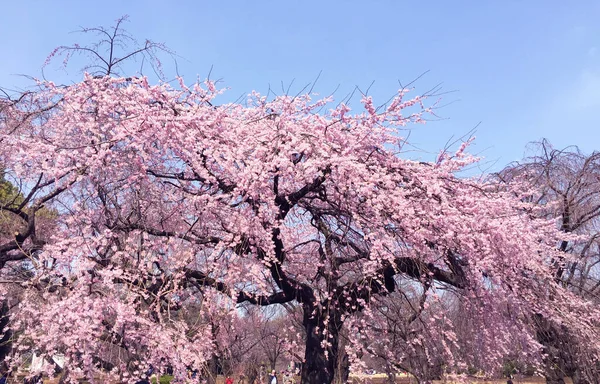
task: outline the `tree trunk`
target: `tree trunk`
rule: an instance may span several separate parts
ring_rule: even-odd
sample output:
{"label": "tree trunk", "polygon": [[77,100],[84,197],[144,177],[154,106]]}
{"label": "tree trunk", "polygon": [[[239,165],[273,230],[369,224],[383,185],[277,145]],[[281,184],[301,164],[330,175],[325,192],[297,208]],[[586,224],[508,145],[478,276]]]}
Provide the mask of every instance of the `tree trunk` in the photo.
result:
{"label": "tree trunk", "polygon": [[218,373],[218,358],[217,356],[213,354],[207,365],[207,373],[206,377],[207,381],[207,384],[216,384]]}
{"label": "tree trunk", "polygon": [[[206,376],[207,384],[216,384],[217,380],[218,372],[218,357],[214,352],[207,364],[206,369]],[[212,320],[210,323],[213,340],[217,340],[217,334],[218,328]],[[214,347],[216,351],[216,345],[213,345],[213,349]]]}
{"label": "tree trunk", "polygon": [[0,362],[4,362],[6,357],[11,353],[12,343],[10,342],[12,335],[12,330],[8,329],[9,317],[9,308],[8,304],[6,300],[3,300],[0,309]]}
{"label": "tree trunk", "polygon": [[[575,368],[572,374],[572,378],[573,384],[592,384],[584,375],[581,369],[579,368]],[[597,379],[600,380],[600,378]]]}
{"label": "tree trunk", "polygon": [[[246,382],[248,384],[254,384],[255,380],[259,377],[259,373],[255,365],[251,365],[245,370]],[[265,383],[260,383],[263,384]]]}
{"label": "tree trunk", "polygon": [[66,384],[69,378],[69,371],[67,366],[65,365],[64,369],[58,382],[58,384]]}
{"label": "tree trunk", "polygon": [[[330,312],[330,318],[327,326],[325,323],[325,315],[310,305],[305,304],[303,323],[306,333],[306,339],[305,360],[302,366],[301,381],[302,384],[331,384],[334,379],[336,362],[338,355],[339,331],[341,327],[341,314],[332,309]],[[327,338],[327,347],[323,348],[322,342]],[[324,336],[324,331],[327,327],[327,334]]]}
{"label": "tree trunk", "polygon": [[549,384],[565,384],[565,382],[561,373],[561,370],[556,367],[549,364],[548,363],[545,372],[546,383]]}
{"label": "tree trunk", "polygon": [[335,384],[345,384],[348,382],[350,370],[349,357],[345,350],[345,337],[341,337],[338,346],[338,356],[336,360],[335,376],[334,379]]}
{"label": "tree trunk", "polygon": [[544,350],[548,355],[545,361],[545,370],[544,375],[546,378],[546,384],[565,384],[564,377],[565,368],[564,366],[562,357],[558,348],[554,348],[546,346]]}
{"label": "tree trunk", "polygon": [[268,359],[269,359],[270,370],[275,370],[276,368],[277,357],[273,358],[271,355]]}
{"label": "tree trunk", "polygon": [[386,362],[386,371],[387,381],[385,381],[389,384],[395,384],[396,382],[396,378],[395,371],[392,366],[389,362]]}

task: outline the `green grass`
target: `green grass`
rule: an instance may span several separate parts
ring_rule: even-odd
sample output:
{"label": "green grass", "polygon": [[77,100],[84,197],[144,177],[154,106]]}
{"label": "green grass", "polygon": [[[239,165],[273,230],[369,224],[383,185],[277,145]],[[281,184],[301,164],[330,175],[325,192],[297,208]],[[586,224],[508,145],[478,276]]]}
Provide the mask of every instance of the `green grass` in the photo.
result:
{"label": "green grass", "polygon": [[173,378],[173,376],[165,375],[166,376],[161,376],[159,381],[157,383],[157,379],[152,377],[151,382],[153,384],[170,384]]}

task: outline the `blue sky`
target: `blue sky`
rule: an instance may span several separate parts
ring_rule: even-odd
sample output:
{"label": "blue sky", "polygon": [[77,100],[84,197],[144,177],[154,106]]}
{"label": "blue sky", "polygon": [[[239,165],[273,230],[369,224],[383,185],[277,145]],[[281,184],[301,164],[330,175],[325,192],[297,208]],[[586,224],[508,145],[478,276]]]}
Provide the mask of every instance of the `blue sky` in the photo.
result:
{"label": "blue sky", "polygon": [[[437,83],[443,83],[444,90],[457,92],[445,95],[442,103],[451,103],[438,112],[445,119],[415,128],[411,134],[411,142],[422,150],[409,155],[431,160],[451,136],[462,136],[478,124],[475,143],[471,151],[487,157],[483,168],[499,169],[508,162],[521,158],[528,142],[546,137],[557,147],[579,145],[586,153],[600,148],[600,10],[598,1],[395,1],[112,1],[40,1],[3,1],[0,17],[0,85],[10,88],[27,85],[27,80],[15,74],[38,75],[48,53],[56,46],[86,40],[81,36],[69,33],[81,26],[110,26],[120,15],[130,15],[127,30],[140,40],[147,38],[165,43],[181,57],[178,61],[179,72],[189,81],[206,76],[213,66],[211,78],[222,78],[232,101],[254,89],[265,93],[269,87],[280,89],[282,81],[297,91],[322,72],[315,91],[328,95],[339,85],[338,98],[342,98],[356,86],[365,89],[374,81],[369,94],[382,102],[397,90],[399,80],[405,83],[428,71],[416,84],[416,91],[424,92]],[[46,70],[46,77],[64,79],[65,74],[53,68]],[[75,82],[81,75],[72,67],[67,77]]]}

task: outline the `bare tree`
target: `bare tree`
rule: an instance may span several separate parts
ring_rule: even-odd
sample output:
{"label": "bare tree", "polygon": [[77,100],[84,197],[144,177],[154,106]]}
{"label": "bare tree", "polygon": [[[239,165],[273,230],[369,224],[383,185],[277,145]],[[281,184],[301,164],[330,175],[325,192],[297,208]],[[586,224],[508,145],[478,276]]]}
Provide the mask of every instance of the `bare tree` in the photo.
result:
{"label": "bare tree", "polygon": [[86,28],[82,27],[77,32],[97,35],[98,39],[94,43],[87,45],[74,44],[69,46],[63,45],[54,49],[44,63],[44,68],[56,57],[63,57],[62,63],[65,67],[74,55],[83,55],[86,59],[86,63],[81,71],[87,72],[94,76],[122,76],[130,71],[125,70],[125,65],[139,61],[139,72],[143,73],[144,65],[148,65],[159,78],[163,81],[162,65],[158,55],[166,53],[173,56],[174,52],[164,45],[147,39],[141,44],[123,28],[123,24],[129,19],[126,15],[116,20],[115,25],[109,28],[99,27]]}

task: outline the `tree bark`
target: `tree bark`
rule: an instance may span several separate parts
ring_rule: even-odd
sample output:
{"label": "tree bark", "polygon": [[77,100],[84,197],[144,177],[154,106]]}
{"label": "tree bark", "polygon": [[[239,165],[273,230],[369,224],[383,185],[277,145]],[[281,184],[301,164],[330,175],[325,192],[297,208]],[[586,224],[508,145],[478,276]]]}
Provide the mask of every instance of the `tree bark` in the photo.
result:
{"label": "tree bark", "polygon": [[581,368],[575,368],[573,372],[572,377],[573,384],[593,384],[588,379],[583,376]]}
{"label": "tree bark", "polygon": [[58,384],[66,384],[69,378],[69,370],[67,366],[65,365],[64,369],[58,382]]}
{"label": "tree bark", "polygon": [[555,365],[550,362],[549,361],[546,365],[545,375],[546,381],[547,384],[565,384],[565,382],[562,374],[561,373],[562,369]]}
{"label": "tree bark", "polygon": [[12,336],[12,332],[10,329],[6,329],[8,325],[9,321],[9,308],[8,304],[5,299],[0,306],[0,336],[2,336],[0,340],[0,361],[5,361],[5,359],[10,353],[12,348],[12,344],[10,341]]}
{"label": "tree bark", "polygon": [[389,384],[395,384],[396,382],[396,377],[395,372],[392,366],[388,361],[386,364],[386,371],[387,381],[385,381]]}
{"label": "tree bark", "polygon": [[217,380],[218,372],[218,358],[217,356],[213,354],[207,365],[207,384],[216,384]]}
{"label": "tree bark", "polygon": [[[341,326],[341,314],[334,310],[329,311],[329,318],[326,324],[326,314],[321,313],[320,309],[308,304],[304,304],[304,312],[303,323],[306,333],[306,341],[305,360],[302,366],[301,381],[302,384],[332,384],[335,374],[335,367],[338,355],[339,333]],[[325,339],[327,342],[325,349],[323,346]],[[326,329],[328,334],[323,334]]]}
{"label": "tree bark", "polygon": [[342,335],[338,344],[338,356],[336,360],[336,367],[334,380],[335,384],[345,384],[348,382],[350,370],[349,357],[345,350],[345,344],[346,336]]}

